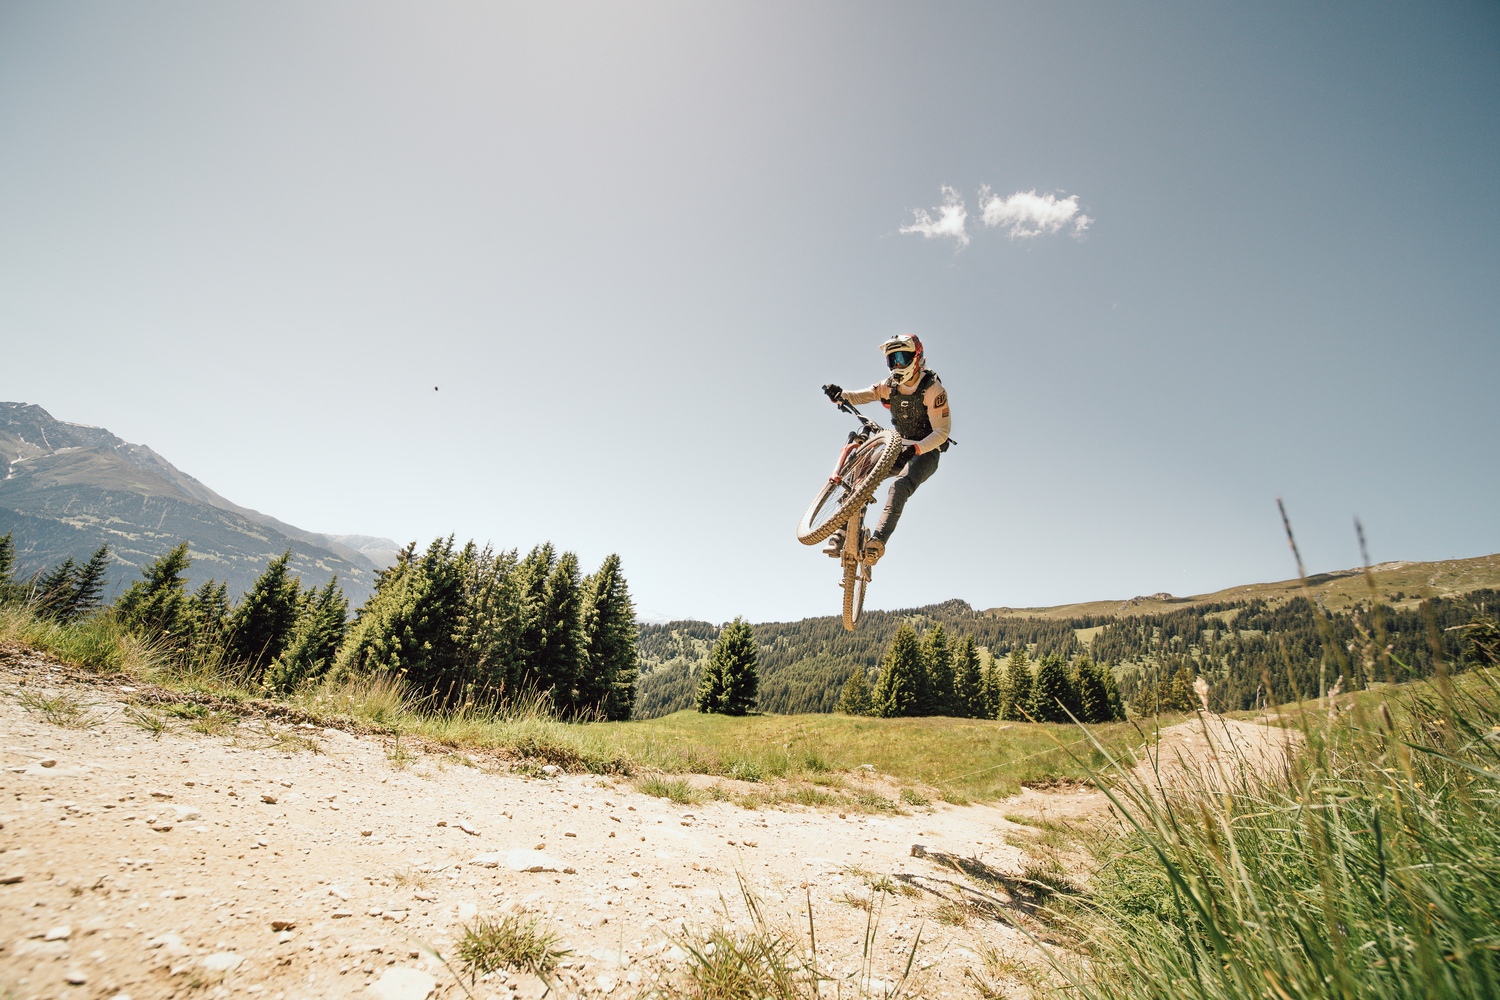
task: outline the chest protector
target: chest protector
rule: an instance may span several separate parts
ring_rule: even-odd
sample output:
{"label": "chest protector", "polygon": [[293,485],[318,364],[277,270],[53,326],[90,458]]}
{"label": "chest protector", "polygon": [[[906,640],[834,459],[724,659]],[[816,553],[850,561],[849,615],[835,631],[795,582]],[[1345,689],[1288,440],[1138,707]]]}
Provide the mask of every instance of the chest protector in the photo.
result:
{"label": "chest protector", "polygon": [[[924,400],[927,390],[940,379],[934,371],[926,370],[920,378],[915,391],[908,395],[900,392],[895,378],[888,379],[886,384],[891,388],[890,399],[881,401],[883,405],[891,411],[892,423],[903,438],[920,441],[933,431]],[[949,444],[945,441],[939,450],[946,451]]]}

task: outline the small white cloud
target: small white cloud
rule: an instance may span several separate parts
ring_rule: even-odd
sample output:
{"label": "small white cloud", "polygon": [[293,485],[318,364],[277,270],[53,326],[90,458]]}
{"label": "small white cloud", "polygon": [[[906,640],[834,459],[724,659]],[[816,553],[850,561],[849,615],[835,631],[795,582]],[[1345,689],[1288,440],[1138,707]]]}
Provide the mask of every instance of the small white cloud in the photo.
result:
{"label": "small white cloud", "polygon": [[913,222],[900,228],[901,233],[917,233],[927,238],[952,236],[957,240],[960,248],[968,245],[970,238],[966,231],[967,213],[965,203],[954,188],[942,186],[943,204],[938,210],[938,217],[934,220],[926,210],[915,209]]}
{"label": "small white cloud", "polygon": [[1082,234],[1094,220],[1080,211],[1076,194],[1060,200],[1053,194],[1038,195],[1035,190],[1015,193],[1006,199],[992,193],[987,185],[981,189],[979,201],[982,222],[987,227],[1008,227],[1010,237],[1031,237],[1056,232],[1071,225],[1074,235]]}

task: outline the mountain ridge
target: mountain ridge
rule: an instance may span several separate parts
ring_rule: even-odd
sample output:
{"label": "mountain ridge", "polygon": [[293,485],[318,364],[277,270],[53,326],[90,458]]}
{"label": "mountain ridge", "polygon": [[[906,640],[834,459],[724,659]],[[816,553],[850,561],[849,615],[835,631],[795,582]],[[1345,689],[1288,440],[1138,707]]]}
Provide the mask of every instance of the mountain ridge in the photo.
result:
{"label": "mountain ridge", "polygon": [[[365,536],[332,536],[309,531],[230,501],[147,446],[124,441],[105,428],[60,421],[37,404],[0,402],[0,457],[5,463],[5,476],[0,481],[0,532],[13,531],[21,570],[38,570],[67,557],[84,558],[101,544],[109,544],[115,563],[109,588],[116,592],[143,566],[180,541],[188,541],[194,560],[193,582],[212,577],[228,581],[233,594],[247,589],[269,559],[291,548],[294,568],[310,584],[321,584],[336,573],[351,602],[357,606],[368,596],[376,571],[389,563],[372,558],[397,549],[393,541]],[[360,539],[363,549],[344,543],[347,538]]]}

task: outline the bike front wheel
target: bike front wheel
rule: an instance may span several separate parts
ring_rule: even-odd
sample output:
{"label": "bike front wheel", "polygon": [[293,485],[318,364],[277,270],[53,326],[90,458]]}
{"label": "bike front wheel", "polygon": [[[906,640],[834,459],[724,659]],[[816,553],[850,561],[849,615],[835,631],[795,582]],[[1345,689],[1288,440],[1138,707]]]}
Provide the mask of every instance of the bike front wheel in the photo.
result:
{"label": "bike front wheel", "polygon": [[869,501],[877,487],[894,466],[902,450],[902,440],[893,430],[883,430],[852,449],[841,464],[835,476],[822,486],[798,525],[797,538],[804,544],[811,545],[822,541],[847,522],[856,510]]}

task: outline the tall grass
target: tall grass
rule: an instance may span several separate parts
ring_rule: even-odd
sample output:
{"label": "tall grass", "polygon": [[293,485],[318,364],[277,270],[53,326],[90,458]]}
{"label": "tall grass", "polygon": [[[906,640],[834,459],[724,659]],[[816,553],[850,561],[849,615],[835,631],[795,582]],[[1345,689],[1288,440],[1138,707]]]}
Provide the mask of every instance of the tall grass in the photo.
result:
{"label": "tall grass", "polygon": [[1441,676],[1412,694],[1399,723],[1385,705],[1305,730],[1309,748],[1280,776],[1201,774],[1198,786],[1163,796],[1139,781],[1121,782],[1110,793],[1130,832],[1106,851],[1085,910],[1072,918],[1081,964],[1059,957],[1056,964],[1084,997],[1110,998],[1375,997],[1479,998],[1500,996],[1500,681],[1494,671],[1479,671],[1460,690]]}
{"label": "tall grass", "polygon": [[0,604],[0,641],[19,643],[50,653],[68,662],[91,669],[105,671],[146,672],[155,668],[161,660],[160,654],[148,643],[130,633],[108,612],[100,612],[66,623],[61,623],[47,616],[38,614],[28,605],[20,603]]}

